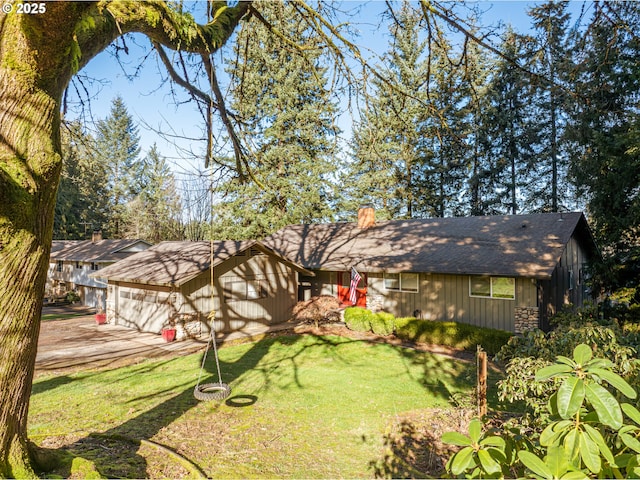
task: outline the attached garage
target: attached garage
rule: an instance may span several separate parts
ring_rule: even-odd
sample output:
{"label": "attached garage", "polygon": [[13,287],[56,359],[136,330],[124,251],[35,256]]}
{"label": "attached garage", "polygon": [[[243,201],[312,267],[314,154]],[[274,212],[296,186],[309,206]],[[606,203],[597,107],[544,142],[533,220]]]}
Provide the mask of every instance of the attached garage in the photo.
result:
{"label": "attached garage", "polygon": [[256,241],[238,242],[164,242],[101,270],[99,275],[108,280],[107,309],[107,321],[147,332],[159,333],[166,327],[176,327],[181,334],[197,334],[207,329],[207,320],[211,312],[215,312],[216,330],[229,332],[260,325],[280,323],[289,319],[297,298],[297,274],[313,275],[312,273],[276,254]]}

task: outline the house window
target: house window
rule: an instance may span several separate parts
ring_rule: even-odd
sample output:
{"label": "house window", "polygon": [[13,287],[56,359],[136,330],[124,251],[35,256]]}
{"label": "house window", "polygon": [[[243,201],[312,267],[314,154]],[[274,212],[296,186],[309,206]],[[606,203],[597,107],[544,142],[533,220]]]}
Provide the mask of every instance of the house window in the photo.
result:
{"label": "house window", "polygon": [[91,262],[91,269],[92,271],[96,271],[99,270],[99,264],[94,262]]}
{"label": "house window", "polygon": [[385,289],[391,291],[418,292],[419,276],[417,273],[384,273],[384,281]]}
{"label": "house window", "polygon": [[268,297],[268,291],[266,281],[262,280],[230,280],[225,282],[225,300],[228,301],[254,300]]}
{"label": "house window", "polygon": [[62,272],[63,270],[63,262],[62,260],[58,260],[56,266],[56,271],[58,272]]}
{"label": "house window", "polygon": [[78,269],[82,269],[82,263],[80,261],[76,261],[75,264],[75,268]]}
{"label": "house window", "polygon": [[497,298],[502,299],[515,299],[515,278],[510,277],[469,276],[469,293],[471,297]]}

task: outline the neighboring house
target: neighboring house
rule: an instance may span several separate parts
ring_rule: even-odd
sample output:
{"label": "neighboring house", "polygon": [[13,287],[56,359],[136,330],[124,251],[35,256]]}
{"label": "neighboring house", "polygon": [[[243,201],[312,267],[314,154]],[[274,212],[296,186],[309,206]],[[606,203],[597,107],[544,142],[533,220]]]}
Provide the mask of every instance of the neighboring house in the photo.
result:
{"label": "neighboring house", "polygon": [[283,257],[314,272],[314,276],[300,277],[300,299],[323,294],[337,296],[344,304],[348,304],[352,267],[363,277],[358,284],[356,304],[386,311],[398,316],[415,316],[432,320],[449,320],[517,332],[537,327],[548,329],[548,318],[568,303],[579,307],[589,297],[585,282],[585,264],[599,253],[583,213],[565,213],[421,219],[375,222],[373,208],[360,209],[358,223],[340,223],[288,226],[263,241],[265,245]]}
{"label": "neighboring house", "polygon": [[161,243],[106,268],[99,274],[108,280],[107,317],[108,322],[148,332],[160,333],[164,327],[177,327],[178,337],[191,334],[198,335],[213,309],[216,319],[216,331],[242,330],[256,324],[271,324],[288,320],[297,299],[297,274],[309,275],[313,273],[281,257],[257,241],[236,241],[212,242],[171,241]]}
{"label": "neighboring house", "polygon": [[137,239],[102,239],[100,232],[94,232],[91,240],[54,240],[52,244],[45,296],[49,298],[64,295],[70,291],[75,291],[79,296],[83,305],[99,309],[105,309],[106,291],[106,281],[98,276],[92,275],[109,265],[129,256],[149,248],[151,244],[145,241]]}

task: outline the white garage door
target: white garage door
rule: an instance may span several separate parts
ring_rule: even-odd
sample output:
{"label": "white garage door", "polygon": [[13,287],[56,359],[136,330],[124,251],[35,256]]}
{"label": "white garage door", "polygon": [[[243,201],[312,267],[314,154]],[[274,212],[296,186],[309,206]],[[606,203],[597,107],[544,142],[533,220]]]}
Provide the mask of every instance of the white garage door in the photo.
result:
{"label": "white garage door", "polygon": [[145,290],[120,287],[118,294],[118,299],[116,309],[116,323],[143,331],[156,333],[160,333],[163,327],[168,326],[172,308],[168,301],[168,293]]}

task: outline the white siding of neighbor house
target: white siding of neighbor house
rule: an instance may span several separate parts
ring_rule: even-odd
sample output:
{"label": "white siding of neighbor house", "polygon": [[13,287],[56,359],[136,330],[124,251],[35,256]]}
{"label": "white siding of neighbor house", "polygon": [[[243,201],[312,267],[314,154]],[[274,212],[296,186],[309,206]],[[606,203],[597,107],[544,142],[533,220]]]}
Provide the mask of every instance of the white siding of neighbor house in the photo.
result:
{"label": "white siding of neighbor house", "polygon": [[[81,304],[90,307],[98,307],[97,297],[104,299],[106,295],[106,279],[89,277],[89,275],[96,272],[96,270],[91,270],[91,262],[80,262],[80,268],[76,268],[76,261],[64,261],[62,267],[62,271],[58,272],[57,261],[49,263],[46,291],[55,294],[60,293],[58,288],[59,282],[65,282],[65,291],[76,290],[80,298]],[[109,263],[101,263],[99,268],[104,268]]]}
{"label": "white siding of neighbor house", "polygon": [[[256,252],[245,251],[243,255],[235,256],[215,268],[214,274],[215,294],[213,299],[216,321],[216,330],[226,332],[244,329],[257,324],[273,324],[283,322],[290,318],[292,309],[296,302],[297,283],[296,272],[273,257]],[[108,319],[114,323],[149,332],[160,333],[163,328],[169,326],[172,319],[183,318],[187,321],[198,320],[205,322],[211,310],[211,301],[210,272],[206,271],[185,284],[174,293],[175,301],[170,301],[171,289],[167,287],[156,287],[147,285],[113,282],[113,289],[109,288],[108,309]],[[226,300],[224,294],[224,287],[227,281],[238,281],[243,282],[257,280],[265,282],[267,297],[251,300]]]}

